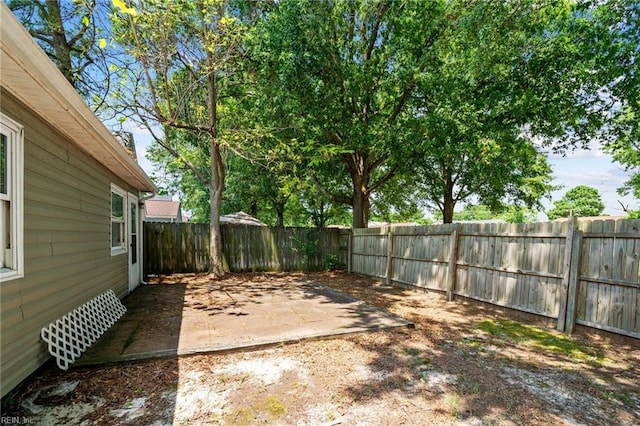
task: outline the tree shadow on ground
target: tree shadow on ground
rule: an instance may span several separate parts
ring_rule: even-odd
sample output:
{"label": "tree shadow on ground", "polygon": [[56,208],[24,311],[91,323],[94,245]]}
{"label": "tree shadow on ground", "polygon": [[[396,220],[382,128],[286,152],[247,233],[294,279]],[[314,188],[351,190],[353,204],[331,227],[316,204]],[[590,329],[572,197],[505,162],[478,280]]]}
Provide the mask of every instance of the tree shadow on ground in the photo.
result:
{"label": "tree shadow on ground", "polygon": [[555,332],[555,321],[482,303],[478,304],[466,301],[448,302],[439,294],[440,302],[420,302],[422,293],[400,288],[393,291],[377,281],[361,278],[327,283],[415,322],[415,331],[380,333],[382,337],[375,339],[368,337],[354,338],[355,342],[372,355],[368,365],[373,374],[373,380],[361,381],[346,389],[354,399],[376,400],[398,393],[409,397],[418,394],[457,421],[479,419],[483,422],[500,422],[506,419],[520,423],[559,421],[591,424],[608,423],[615,419],[621,423],[640,420],[640,404],[638,384],[633,378],[640,367],[640,347],[638,340],[601,332],[586,332],[583,328],[571,337]]}

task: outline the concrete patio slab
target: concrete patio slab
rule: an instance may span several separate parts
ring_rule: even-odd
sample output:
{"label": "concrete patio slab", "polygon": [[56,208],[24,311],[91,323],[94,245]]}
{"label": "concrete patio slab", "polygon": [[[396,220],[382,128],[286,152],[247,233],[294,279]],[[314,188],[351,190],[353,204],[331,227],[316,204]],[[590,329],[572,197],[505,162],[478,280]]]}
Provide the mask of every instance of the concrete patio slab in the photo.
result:
{"label": "concrete patio slab", "polygon": [[152,284],[139,287],[123,301],[129,311],[73,365],[83,366],[168,356],[210,352],[225,352],[302,340],[399,327],[413,327],[411,323],[337,291],[309,280],[283,276],[251,280],[234,278],[217,281],[169,284]]}

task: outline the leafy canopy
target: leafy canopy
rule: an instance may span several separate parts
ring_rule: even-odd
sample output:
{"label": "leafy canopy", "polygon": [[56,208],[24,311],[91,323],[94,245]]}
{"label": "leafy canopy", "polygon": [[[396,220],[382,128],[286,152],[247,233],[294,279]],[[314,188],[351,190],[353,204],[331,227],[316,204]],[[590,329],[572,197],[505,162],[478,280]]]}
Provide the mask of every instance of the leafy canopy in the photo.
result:
{"label": "leafy canopy", "polygon": [[547,212],[547,216],[551,220],[563,217],[576,216],[583,217],[600,216],[604,210],[605,207],[601,199],[600,193],[595,188],[583,185],[579,185],[569,190],[561,199],[554,202],[554,207]]}

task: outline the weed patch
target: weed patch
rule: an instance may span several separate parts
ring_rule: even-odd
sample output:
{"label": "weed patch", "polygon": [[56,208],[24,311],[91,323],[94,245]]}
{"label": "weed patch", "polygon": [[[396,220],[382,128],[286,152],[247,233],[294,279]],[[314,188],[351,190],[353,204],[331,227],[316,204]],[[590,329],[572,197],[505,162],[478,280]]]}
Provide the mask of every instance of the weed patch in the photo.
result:
{"label": "weed patch", "polygon": [[603,355],[601,350],[577,342],[570,337],[559,333],[533,326],[523,324],[516,321],[494,319],[481,321],[477,324],[477,328],[486,332],[496,338],[513,342],[520,344],[534,346],[551,352],[565,355],[578,361],[603,364],[607,361]]}
{"label": "weed patch", "polygon": [[286,407],[280,399],[276,396],[268,396],[264,402],[265,409],[270,415],[276,418],[281,416],[286,413]]}

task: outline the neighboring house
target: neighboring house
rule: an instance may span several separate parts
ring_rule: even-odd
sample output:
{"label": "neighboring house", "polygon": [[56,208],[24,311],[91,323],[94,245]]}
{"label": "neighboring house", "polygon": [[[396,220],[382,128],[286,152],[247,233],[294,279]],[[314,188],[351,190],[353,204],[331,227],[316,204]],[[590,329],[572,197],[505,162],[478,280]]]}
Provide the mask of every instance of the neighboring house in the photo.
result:
{"label": "neighboring house", "polygon": [[220,223],[223,224],[245,225],[258,226],[267,226],[265,223],[242,211],[238,212],[220,216]]}
{"label": "neighboring house", "polygon": [[169,198],[155,197],[145,201],[144,206],[144,220],[147,222],[167,222],[178,223],[183,221],[183,216],[181,210],[180,201],[173,201]]}
{"label": "neighboring house", "polygon": [[3,3],[0,7],[0,122],[0,244],[2,251],[0,269],[1,397],[7,393],[50,358],[46,348],[40,337],[40,329],[110,288],[122,298],[141,282],[142,238],[137,237],[142,224],[138,208],[144,194],[155,191],[154,185],[145,173],[89,108]]}

